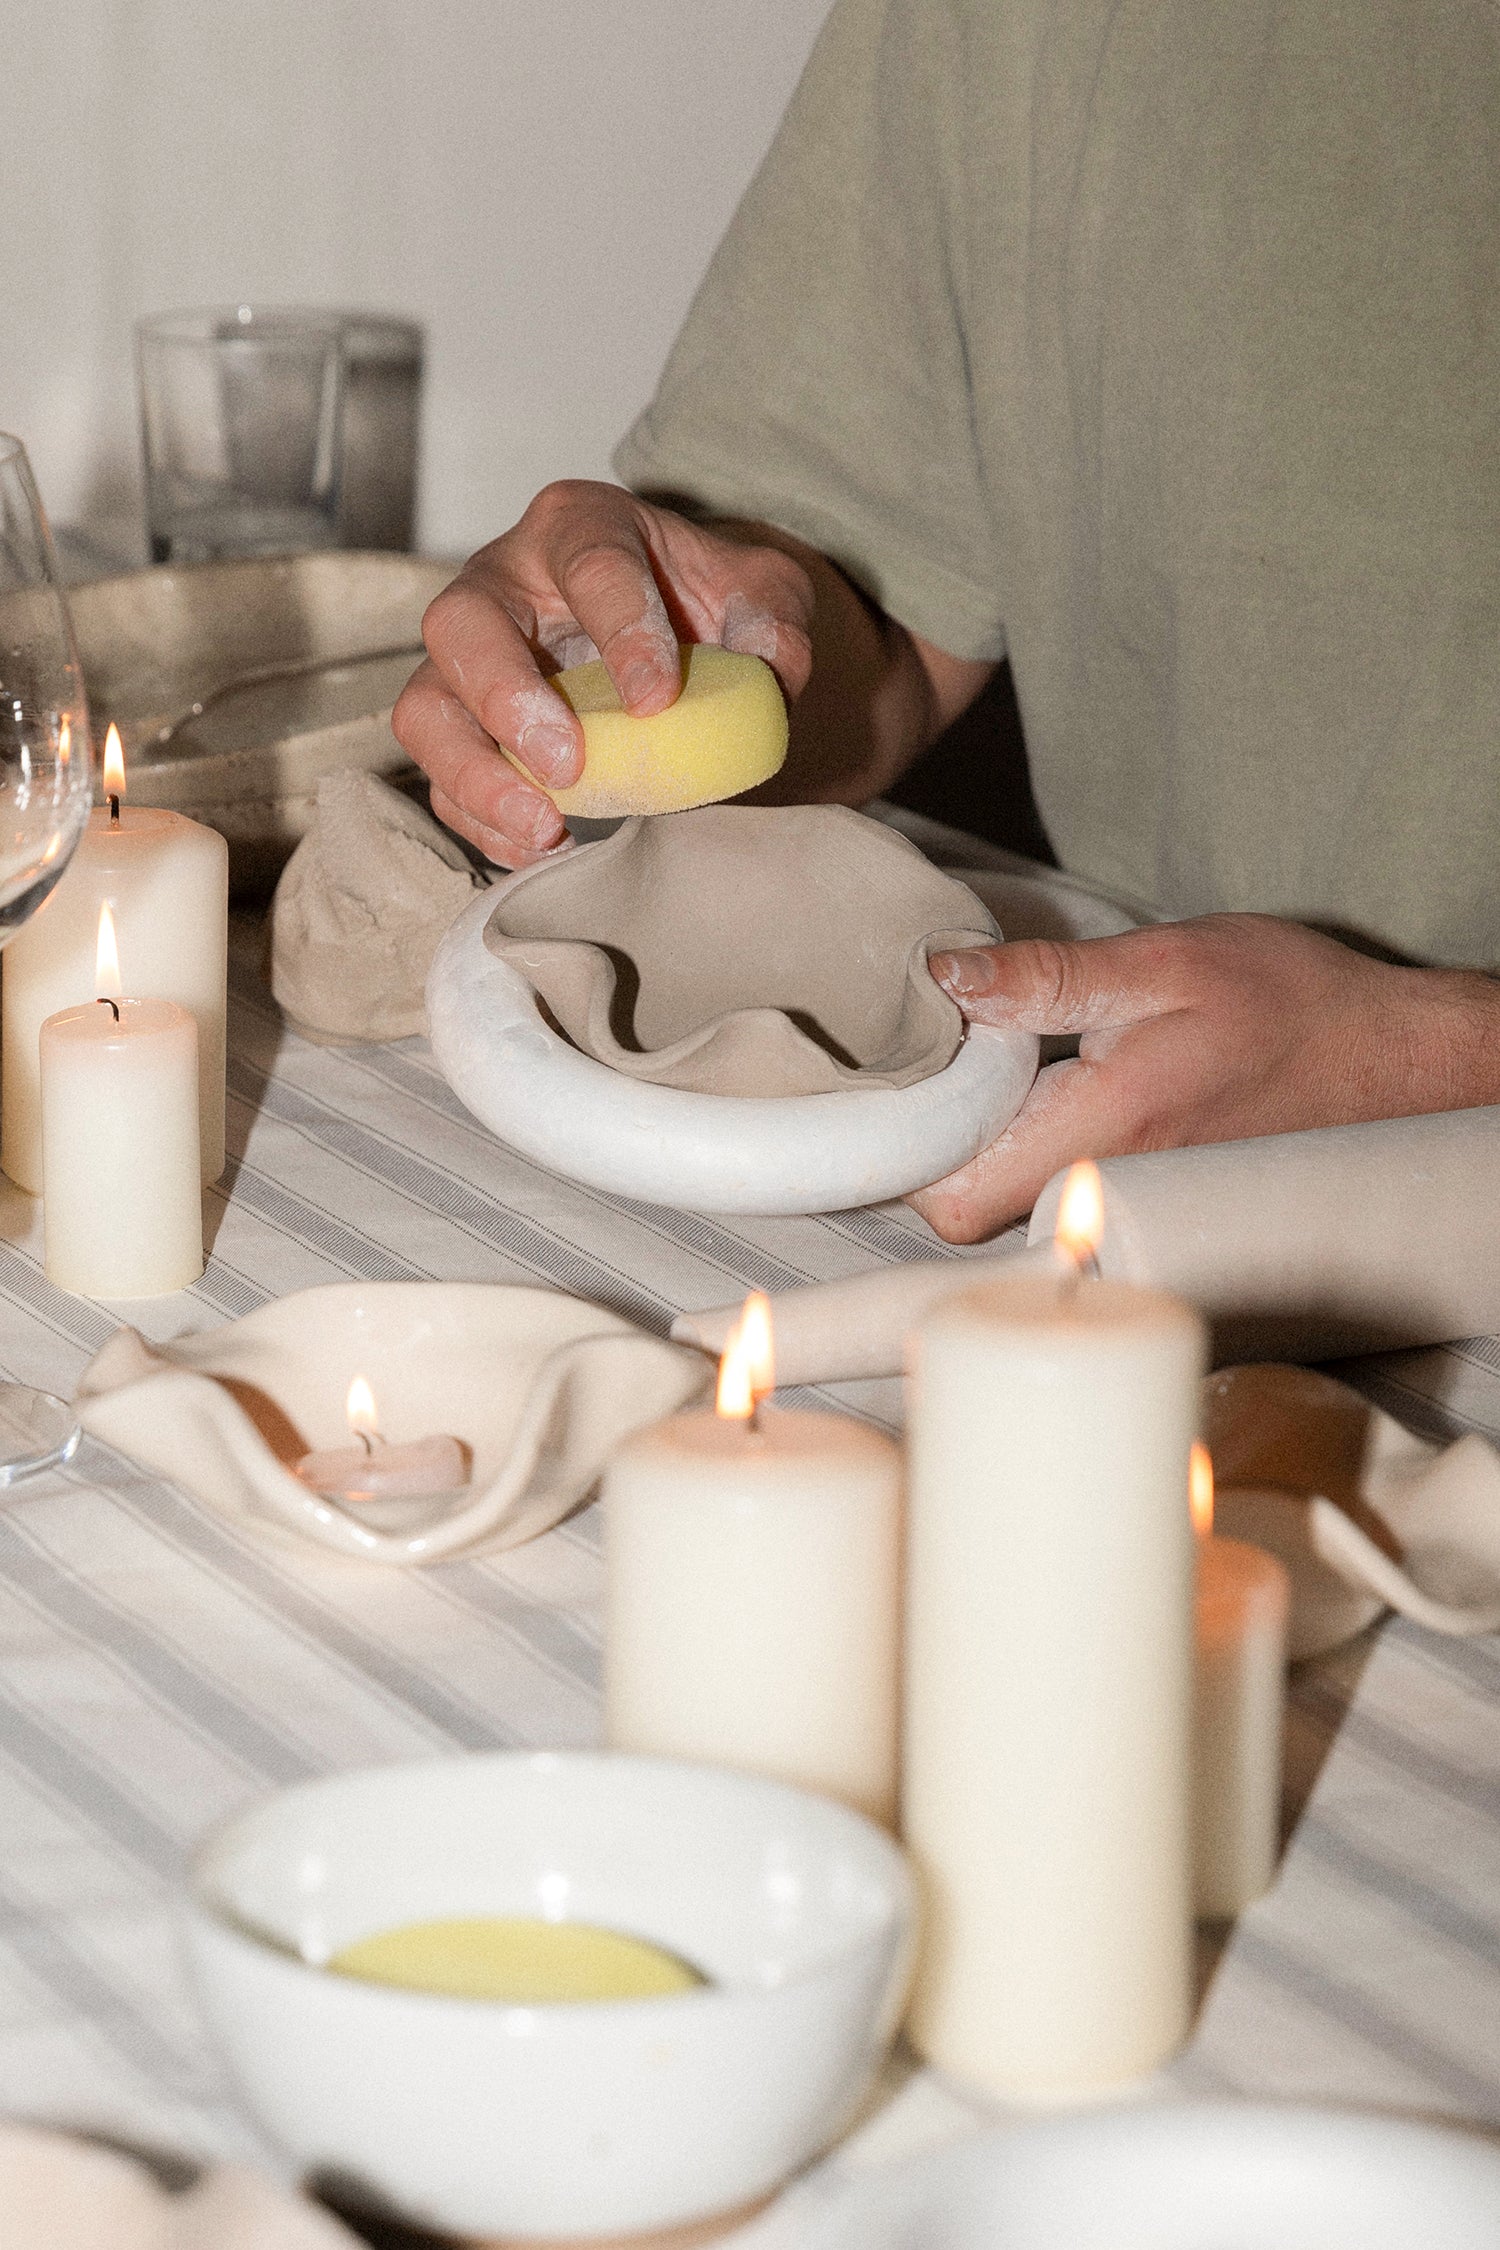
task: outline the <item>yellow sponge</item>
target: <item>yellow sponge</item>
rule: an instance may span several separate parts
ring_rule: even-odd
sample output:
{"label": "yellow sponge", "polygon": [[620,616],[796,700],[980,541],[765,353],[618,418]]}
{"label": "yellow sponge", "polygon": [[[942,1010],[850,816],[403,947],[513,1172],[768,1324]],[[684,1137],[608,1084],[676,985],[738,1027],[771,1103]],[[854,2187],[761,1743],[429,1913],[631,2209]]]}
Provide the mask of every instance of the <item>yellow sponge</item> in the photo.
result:
{"label": "yellow sponge", "polygon": [[562,812],[590,819],[674,812],[733,797],[773,776],[785,761],[789,724],[780,688],[771,668],[756,657],[705,644],[684,648],[684,683],[677,701],[656,716],[636,717],[625,710],[601,660],[566,669],[550,680],[582,721],[586,755],[585,771],[574,785],[547,791]]}

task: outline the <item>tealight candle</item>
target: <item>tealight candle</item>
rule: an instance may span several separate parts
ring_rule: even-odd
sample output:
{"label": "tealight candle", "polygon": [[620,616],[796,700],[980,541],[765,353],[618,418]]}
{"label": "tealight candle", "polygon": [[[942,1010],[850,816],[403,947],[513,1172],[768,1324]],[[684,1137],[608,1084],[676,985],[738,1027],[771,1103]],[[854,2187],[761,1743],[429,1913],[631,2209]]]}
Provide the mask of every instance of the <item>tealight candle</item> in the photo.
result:
{"label": "tealight candle", "polygon": [[452,1436],[436,1434],[392,1444],[380,1434],[371,1387],[361,1375],[351,1381],[345,1409],[353,1443],[345,1447],[310,1451],[295,1464],[295,1473],[308,1487],[322,1495],[356,1503],[451,1493],[468,1486],[470,1475],[469,1455],[463,1443]]}
{"label": "tealight candle", "polygon": [[1213,1465],[1201,1444],[1192,1451],[1191,1510],[1197,1537],[1196,1653],[1194,1752],[1194,1855],[1196,1912],[1203,1920],[1232,1918],[1271,1887],[1277,1863],[1281,1785],[1284,1684],[1291,1591],[1288,1573],[1277,1559],[1245,1542],[1213,1536]]}
{"label": "tealight candle", "polygon": [[772,1386],[768,1307],[756,1298],[722,1362],[717,1411],[683,1413],[633,1436],[613,1457],[605,1477],[605,1734],[611,1747],[695,1759],[755,1771],[838,1797],[889,1825],[895,1810],[901,1481],[899,1452],[887,1437],[844,1416],[759,1406]]}
{"label": "tealight candle", "polygon": [[228,851],[218,832],[168,809],[122,807],[126,775],[116,728],[109,727],[102,780],[107,803],[93,812],[67,871],[37,914],[10,938],[3,959],[3,1061],[0,1065],[0,1165],[15,1183],[32,1194],[42,1192],[39,1041],[42,1022],[57,1012],[92,1001],[95,939],[101,906],[109,904],[135,1001],[171,1001],[193,1013],[198,1031],[201,1179],[216,1180],[224,1168],[225,1053]]}
{"label": "tealight candle", "polygon": [[90,1298],[143,1298],[182,1289],[201,1276],[204,1264],[200,1172],[197,1027],[190,1011],[169,1001],[122,999],[112,919],[106,904],[97,917],[97,1001],[51,1015],[39,1029],[45,1274],[56,1286]]}
{"label": "tealight candle", "polygon": [[1012,2103],[1088,2099],[1149,2072],[1179,2045],[1190,2021],[1192,1938],[1190,1831],[1193,1547],[1184,1493],[1207,1345],[1202,1320],[1177,1299],[1083,1276],[1091,1254],[1085,1235],[1063,1269],[995,1280],[939,1304],[913,1338],[903,1827],[923,1891],[923,1931],[909,2031],[919,2050],[939,2066]]}

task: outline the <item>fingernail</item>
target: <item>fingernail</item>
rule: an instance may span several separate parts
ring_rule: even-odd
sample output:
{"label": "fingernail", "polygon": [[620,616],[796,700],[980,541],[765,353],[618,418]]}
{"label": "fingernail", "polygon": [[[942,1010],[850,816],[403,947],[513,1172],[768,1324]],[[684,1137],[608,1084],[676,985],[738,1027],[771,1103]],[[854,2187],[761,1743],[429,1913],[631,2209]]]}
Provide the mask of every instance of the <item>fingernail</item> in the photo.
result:
{"label": "fingernail", "polygon": [[516,808],[508,824],[533,849],[550,849],[565,831],[565,823],[557,808],[545,799],[536,799]]}
{"label": "fingernail", "polygon": [[578,757],[576,744],[567,730],[551,723],[537,722],[525,728],[518,739],[518,755],[529,770],[540,780],[555,785],[565,785],[577,778]]}
{"label": "fingernail", "polygon": [[619,684],[622,697],[627,707],[658,697],[665,683],[662,668],[646,659],[638,659],[626,667]]}
{"label": "fingernail", "polygon": [[937,952],[929,957],[929,969],[938,982],[956,999],[977,997],[990,991],[994,985],[993,958],[989,952],[982,950],[964,950],[953,952]]}

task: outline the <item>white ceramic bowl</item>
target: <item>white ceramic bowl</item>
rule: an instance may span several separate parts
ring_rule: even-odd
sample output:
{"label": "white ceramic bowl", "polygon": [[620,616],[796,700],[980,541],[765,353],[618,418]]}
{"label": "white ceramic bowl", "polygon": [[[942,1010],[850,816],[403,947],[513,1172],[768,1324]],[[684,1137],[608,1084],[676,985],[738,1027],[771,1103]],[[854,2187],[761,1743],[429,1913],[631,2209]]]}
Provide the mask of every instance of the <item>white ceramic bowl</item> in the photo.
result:
{"label": "white ceramic bowl", "polygon": [[1500,2241],[1500,2149],[1475,2137],[1383,2116],[1295,2106],[1211,2105],[1087,2114],[995,2134],[873,2176],[841,2200],[808,2250],[1493,2250]]}
{"label": "white ceramic bowl", "polygon": [[[876,1827],[835,1803],[768,1781],[707,1767],[613,1754],[496,1754],[368,1771],[295,1787],[217,1828],[194,1856],[186,1944],[205,2014],[255,2113],[306,2174],[336,2182],[347,2200],[455,2234],[570,2238],[662,2228],[734,2209],[770,2193],[846,2123],[894,2030],[904,1986],[910,1913],[909,1877],[899,1849]],[[490,1913],[581,1919],[646,1937],[690,1959],[713,1981],[662,2000],[525,2008],[403,1991],[325,1973],[316,1964],[356,1937],[421,1918]]]}
{"label": "white ceramic bowl", "polygon": [[485,947],[483,933],[496,905],[493,889],[461,913],[438,947],[425,989],[433,1055],[449,1084],[476,1117],[512,1149],[557,1173],[602,1191],[696,1212],[775,1216],[836,1211],[903,1195],[960,1168],[994,1140],[1020,1109],[1036,1075],[1039,1047],[1034,1034],[971,1025],[951,1063],[917,1084],[779,1097],[742,1097],[687,1091],[625,1076],[580,1051],[550,1025],[528,981]]}

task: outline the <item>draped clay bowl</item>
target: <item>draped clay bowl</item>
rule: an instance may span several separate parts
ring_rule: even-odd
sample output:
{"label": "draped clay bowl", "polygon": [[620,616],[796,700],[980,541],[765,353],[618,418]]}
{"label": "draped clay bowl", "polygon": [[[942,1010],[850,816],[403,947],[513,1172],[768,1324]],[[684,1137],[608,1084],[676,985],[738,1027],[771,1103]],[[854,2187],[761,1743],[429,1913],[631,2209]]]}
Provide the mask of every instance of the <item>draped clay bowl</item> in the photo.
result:
{"label": "draped clay bowl", "polygon": [[1473,1431],[1444,1448],[1416,1436],[1351,1388],[1315,1370],[1252,1362],[1211,1375],[1205,1387],[1205,1428],[1218,1482],[1215,1529],[1277,1554],[1289,1571],[1293,1594],[1288,1651],[1294,1659],[1324,1652],[1348,1640],[1391,1607],[1427,1630],[1453,1637],[1500,1632],[1500,1453]]}
{"label": "draped clay bowl", "polygon": [[974,895],[888,829],[840,807],[714,807],[625,825],[613,837],[514,876],[462,912],[439,948],[426,989],[433,1053],[450,1084],[482,1123],[525,1156],[594,1188],[690,1210],[771,1215],[843,1209],[906,1193],[963,1165],[1010,1122],[1035,1077],[1038,1044],[1031,1035],[969,1026],[927,971],[928,952],[942,946],[993,943],[1000,933]]}
{"label": "draped clay bowl", "polygon": [[[558,1292],[521,1286],[358,1282],[300,1291],[211,1331],[152,1347],[130,1328],[120,1329],[83,1372],[76,1402],[83,1428],[242,1525],[385,1563],[430,1563],[461,1552],[514,1545],[548,1530],[588,1496],[611,1452],[626,1435],[698,1397],[712,1374],[703,1356],[662,1342],[606,1310]],[[458,1438],[471,1456],[471,1482],[461,1494],[400,1501],[345,1503],[313,1493],[292,1471],[305,1452],[349,1444],[344,1401],[357,1373],[372,1386],[382,1433],[392,1444],[440,1434]]]}

